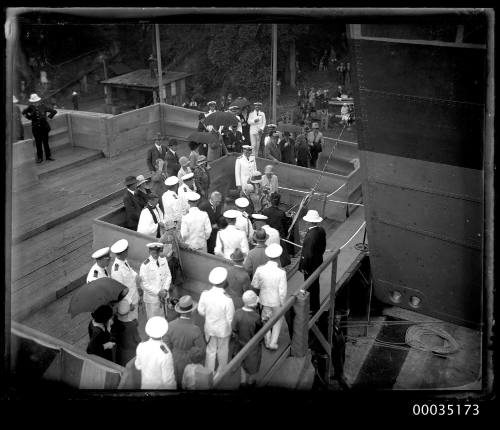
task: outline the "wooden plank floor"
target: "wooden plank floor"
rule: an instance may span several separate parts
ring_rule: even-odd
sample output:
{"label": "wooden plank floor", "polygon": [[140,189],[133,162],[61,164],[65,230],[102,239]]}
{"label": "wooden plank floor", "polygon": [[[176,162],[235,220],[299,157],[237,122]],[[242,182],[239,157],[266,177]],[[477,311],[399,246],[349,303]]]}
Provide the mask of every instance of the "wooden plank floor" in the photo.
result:
{"label": "wooden plank floor", "polygon": [[[12,210],[13,219],[12,234],[13,238],[22,237],[39,228],[100,200],[113,193],[118,192],[124,188],[123,181],[126,176],[131,175],[148,174],[146,162],[146,153],[149,146],[145,145],[113,158],[105,158],[94,161],[90,164],[54,174],[41,180],[34,185],[13,193],[12,200],[13,205]],[[184,145],[179,145],[179,156],[187,154],[188,150]]]}
{"label": "wooden plank floor", "polygon": [[44,232],[29,240],[13,246],[11,270],[12,275],[11,294],[11,310],[14,319],[20,318],[47,303],[56,299],[56,293],[67,285],[86,275],[92,264],[91,254],[92,248],[92,220],[106,212],[121,204],[121,199],[117,199]]}

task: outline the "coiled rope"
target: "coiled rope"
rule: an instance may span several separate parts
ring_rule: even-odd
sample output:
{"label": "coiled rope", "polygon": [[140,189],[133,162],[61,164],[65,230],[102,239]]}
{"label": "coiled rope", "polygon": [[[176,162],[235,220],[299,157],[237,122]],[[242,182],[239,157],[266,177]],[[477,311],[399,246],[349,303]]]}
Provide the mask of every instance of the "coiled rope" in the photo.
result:
{"label": "coiled rope", "polygon": [[[405,341],[407,344],[413,348],[427,352],[431,352],[437,355],[442,355],[444,356],[456,353],[460,348],[458,342],[447,332],[443,329],[432,324],[418,324],[409,327],[406,332]],[[443,341],[442,345],[437,345],[430,343],[430,338],[436,336],[442,339]],[[427,336],[429,339],[425,339]]]}

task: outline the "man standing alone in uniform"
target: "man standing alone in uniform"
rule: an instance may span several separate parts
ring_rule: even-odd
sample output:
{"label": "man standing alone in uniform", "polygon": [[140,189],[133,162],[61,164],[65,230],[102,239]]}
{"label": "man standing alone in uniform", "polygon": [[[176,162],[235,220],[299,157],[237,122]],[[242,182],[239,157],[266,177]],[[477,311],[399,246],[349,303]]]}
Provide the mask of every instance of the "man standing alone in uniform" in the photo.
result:
{"label": "man standing alone in uniform", "polygon": [[109,277],[109,272],[108,274],[107,268],[109,265],[111,257],[110,256],[110,247],[106,247],[98,250],[92,254],[92,258],[96,261],[90,270],[87,276],[86,282],[88,283],[94,280],[104,277]]}
{"label": "man standing alone in uniform", "polygon": [[231,326],[235,310],[232,299],[226,293],[228,270],[222,267],[216,267],[210,272],[208,280],[212,286],[212,288],[201,293],[198,309],[199,314],[205,317],[205,324],[204,329],[207,342],[206,357],[205,366],[214,373],[216,357],[218,361],[218,369],[222,368],[228,363],[229,343],[231,332]]}
{"label": "man standing alone in uniform", "polygon": [[[316,210],[309,210],[303,218],[310,226],[303,241],[302,253],[299,265],[299,270],[303,272],[304,276],[304,280],[307,280],[312,273],[323,263],[323,254],[326,248],[326,235],[325,230],[318,224],[323,221]],[[311,285],[309,289],[310,297],[310,309],[313,316],[319,310],[320,304],[320,286],[318,277]]]}
{"label": "man standing alone in uniform", "polygon": [[249,114],[247,122],[250,126],[250,130],[249,130],[252,149],[254,156],[258,156],[259,152],[260,143],[260,139],[266,124],[266,118],[264,112],[260,111],[262,104],[261,102],[255,102],[254,105],[255,109]]}
{"label": "man standing alone in uniform", "polygon": [[257,170],[255,159],[255,157],[252,153],[252,147],[248,145],[242,145],[243,155],[237,158],[235,164],[235,180],[237,189],[240,191],[240,196],[243,187]]}
{"label": "man standing alone in uniform", "polygon": [[168,332],[168,322],[162,317],[157,316],[148,320],[145,329],[146,333],[150,338],[148,341],[140,343],[137,348],[135,366],[141,373],[141,390],[170,389],[177,389],[175,377],[173,358],[171,352],[166,344],[162,341],[162,337]]}
{"label": "man standing alone in uniform", "polygon": [[147,318],[149,319],[155,316],[166,316],[165,304],[169,296],[169,291],[171,287],[171,274],[166,257],[159,256],[163,250],[163,244],[159,242],[146,244],[149,250],[150,256],[141,264],[139,273],[141,281],[141,285],[144,292],[143,300],[145,304]]}
{"label": "man standing alone in uniform", "polygon": [[57,114],[57,111],[41,103],[41,98],[37,94],[33,93],[30,97],[29,102],[30,103],[28,107],[21,112],[26,118],[32,122],[32,131],[36,146],[37,157],[36,163],[41,163],[43,160],[43,151],[45,151],[46,160],[55,161],[51,156],[51,152],[48,141],[51,128],[47,120],[47,115],[50,120]]}

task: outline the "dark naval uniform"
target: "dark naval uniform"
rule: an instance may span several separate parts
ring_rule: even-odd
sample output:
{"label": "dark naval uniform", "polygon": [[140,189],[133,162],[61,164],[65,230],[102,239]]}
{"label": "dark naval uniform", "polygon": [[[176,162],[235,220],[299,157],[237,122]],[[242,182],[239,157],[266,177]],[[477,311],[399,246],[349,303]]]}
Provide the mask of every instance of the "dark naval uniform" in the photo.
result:
{"label": "dark naval uniform", "polygon": [[46,118],[52,119],[57,113],[57,111],[45,105],[41,104],[37,106],[31,104],[21,112],[27,119],[32,121],[32,131],[36,146],[37,156],[37,161],[43,161],[43,151],[45,151],[46,160],[51,158],[51,152],[48,141],[51,128]]}

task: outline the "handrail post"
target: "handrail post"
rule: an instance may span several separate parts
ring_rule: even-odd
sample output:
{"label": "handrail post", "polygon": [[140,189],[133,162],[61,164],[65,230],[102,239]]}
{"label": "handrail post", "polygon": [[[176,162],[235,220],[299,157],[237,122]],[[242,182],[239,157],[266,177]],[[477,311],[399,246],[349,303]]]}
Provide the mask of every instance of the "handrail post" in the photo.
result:
{"label": "handrail post", "polygon": [[[333,329],[334,319],[335,305],[336,289],[337,267],[338,256],[331,262],[331,275],[330,298],[330,307],[328,321],[328,336],[327,340],[331,351],[333,338]],[[328,358],[325,380],[327,384],[330,384],[330,379],[332,367],[332,355],[329,353]]]}

